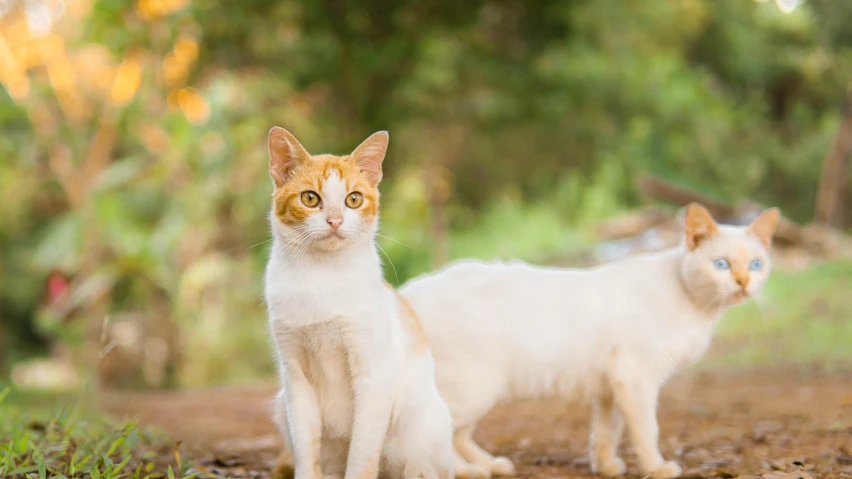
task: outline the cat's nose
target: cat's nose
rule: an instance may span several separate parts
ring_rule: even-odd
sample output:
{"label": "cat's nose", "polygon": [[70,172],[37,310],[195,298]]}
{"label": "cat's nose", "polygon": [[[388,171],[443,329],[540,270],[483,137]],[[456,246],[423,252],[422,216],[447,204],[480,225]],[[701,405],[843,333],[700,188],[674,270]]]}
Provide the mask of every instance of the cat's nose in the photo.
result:
{"label": "cat's nose", "polygon": [[334,231],[338,230],[341,225],[344,219],[340,218],[334,217],[329,217],[325,219],[327,223]]}
{"label": "cat's nose", "polygon": [[748,285],[749,281],[749,277],[746,275],[737,274],[739,275],[735,275],[736,282],[745,290]]}

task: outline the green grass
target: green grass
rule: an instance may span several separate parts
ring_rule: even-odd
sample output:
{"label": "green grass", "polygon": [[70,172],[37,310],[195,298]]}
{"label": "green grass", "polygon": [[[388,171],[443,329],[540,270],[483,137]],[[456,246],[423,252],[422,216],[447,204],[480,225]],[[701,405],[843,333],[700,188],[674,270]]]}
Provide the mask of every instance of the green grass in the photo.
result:
{"label": "green grass", "polygon": [[[203,477],[202,473],[194,468],[192,463],[183,459],[179,451],[179,445],[173,445],[130,422],[115,424],[98,416],[86,407],[89,401],[73,400],[61,395],[25,392],[7,387],[0,392],[0,478],[76,478],[107,479],[130,478],[134,479],[149,478],[189,479],[195,477]],[[62,403],[72,403],[72,406],[57,406]]]}
{"label": "green grass", "polygon": [[819,366],[830,369],[852,365],[852,261],[841,261],[813,266],[799,271],[774,271],[758,300],[733,309],[724,317],[719,327],[716,345],[708,356],[706,366],[739,367],[764,366]]}

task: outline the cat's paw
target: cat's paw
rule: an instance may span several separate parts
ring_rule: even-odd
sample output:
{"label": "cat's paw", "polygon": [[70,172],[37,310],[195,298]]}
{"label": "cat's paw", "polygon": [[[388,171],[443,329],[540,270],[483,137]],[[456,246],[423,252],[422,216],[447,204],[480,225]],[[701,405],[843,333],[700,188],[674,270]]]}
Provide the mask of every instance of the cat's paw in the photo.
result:
{"label": "cat's paw", "polygon": [[491,472],[488,468],[475,464],[466,464],[463,468],[457,466],[455,472],[455,479],[491,479]]}
{"label": "cat's paw", "polygon": [[593,472],[603,477],[608,478],[624,475],[626,471],[626,466],[622,459],[616,457],[611,461],[599,465],[594,468]]}
{"label": "cat's paw", "polygon": [[296,479],[296,472],[293,468],[293,464],[283,461],[279,460],[275,467],[270,476],[273,479]]}
{"label": "cat's paw", "polygon": [[339,474],[323,474],[322,479],[343,479],[343,476]]}
{"label": "cat's paw", "polygon": [[682,469],[680,465],[673,461],[667,461],[649,475],[654,479],[671,479],[679,477],[682,473]]}
{"label": "cat's paw", "polygon": [[278,459],[275,467],[270,477],[273,479],[295,479],[295,473],[293,463],[293,459],[291,455],[287,453],[282,453]]}
{"label": "cat's paw", "polygon": [[515,476],[515,467],[513,463],[509,458],[505,457],[496,457],[492,463],[490,468],[491,470],[491,474],[495,476]]}

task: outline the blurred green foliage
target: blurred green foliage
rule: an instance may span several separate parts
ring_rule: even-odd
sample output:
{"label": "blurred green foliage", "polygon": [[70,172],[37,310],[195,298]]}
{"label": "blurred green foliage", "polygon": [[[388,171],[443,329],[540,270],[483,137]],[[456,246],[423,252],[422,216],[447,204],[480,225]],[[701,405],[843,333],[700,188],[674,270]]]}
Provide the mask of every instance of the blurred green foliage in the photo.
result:
{"label": "blurred green foliage", "polygon": [[[435,0],[139,1],[93,0],[73,7],[55,25],[74,78],[72,92],[48,64],[24,68],[29,91],[14,90],[9,71],[0,95],[0,338],[2,371],[31,345],[71,327],[79,340],[103,317],[130,311],[155,312],[180,326],[181,383],[189,384],[270,374],[270,360],[257,349],[265,340],[261,274],[268,247],[266,216],[271,188],[267,175],[266,132],[276,123],[291,130],[311,152],[347,153],[372,131],[389,129],[392,140],[382,187],[383,234],[380,243],[396,267],[386,278],[399,283],[430,268],[442,233],[448,238],[448,257],[502,255],[533,259],[584,243],[583,227],[640,201],[633,181],[639,172],[656,173],[733,203],[746,198],[780,206],[792,219],[810,219],[821,162],[837,128],[852,65],[852,2],[810,0],[786,14],[773,3],[747,0],[682,0],[527,2],[516,0]],[[72,276],[74,315],[84,320],[68,323],[40,307],[47,272],[58,269]],[[0,19],[2,42],[14,42],[13,10]]]}

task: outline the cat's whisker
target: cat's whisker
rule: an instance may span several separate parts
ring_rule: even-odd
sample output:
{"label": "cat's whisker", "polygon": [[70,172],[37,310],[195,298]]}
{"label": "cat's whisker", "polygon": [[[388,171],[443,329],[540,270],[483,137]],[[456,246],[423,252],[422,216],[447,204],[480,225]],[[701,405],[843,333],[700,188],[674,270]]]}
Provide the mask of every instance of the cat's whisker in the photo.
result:
{"label": "cat's whisker", "polygon": [[269,242],[273,240],[273,238],[270,238],[266,240],[248,247],[249,248],[245,248],[248,250],[256,247]]}
{"label": "cat's whisker", "polygon": [[293,237],[290,241],[282,246],[282,250],[287,253],[291,253],[298,247],[302,245],[301,241],[307,237],[309,233],[307,232],[300,232],[297,236]]}
{"label": "cat's whisker", "polygon": [[407,244],[390,237],[383,235],[379,233],[376,233],[377,236],[384,238],[399,244],[407,247],[413,250],[417,251],[417,249]]}
{"label": "cat's whisker", "polygon": [[399,279],[397,273],[397,272],[393,263],[389,256],[378,243],[375,243],[378,249],[385,255],[393,269],[395,275],[396,281],[396,283],[399,283]]}
{"label": "cat's whisker", "polygon": [[308,247],[308,243],[307,242],[294,245],[292,250],[290,252],[287,262],[291,265],[297,264]]}
{"label": "cat's whisker", "polygon": [[283,252],[288,254],[287,262],[294,265],[301,257],[307,249],[312,243],[311,241],[304,241],[305,239],[309,239],[313,233],[309,228],[299,230],[301,231],[282,248]]}
{"label": "cat's whisker", "polygon": [[308,241],[304,241],[301,246],[296,253],[292,258],[291,264],[296,264],[305,254],[313,244],[312,237],[313,239],[313,231],[307,231],[306,233]]}
{"label": "cat's whisker", "polygon": [[710,291],[715,290],[715,293],[707,303],[707,304],[703,309],[702,313],[706,315],[720,308],[725,308],[725,301],[726,294],[714,286],[710,285],[703,291]]}
{"label": "cat's whisker", "polygon": [[303,240],[307,239],[310,234],[309,232],[303,232],[289,241],[288,243],[284,245],[284,250],[288,252],[292,252],[296,250],[301,247],[304,241]]}
{"label": "cat's whisker", "polygon": [[765,312],[765,307],[764,300],[763,296],[757,294],[753,296],[753,298],[758,312],[764,325],[767,324],[767,315]]}

